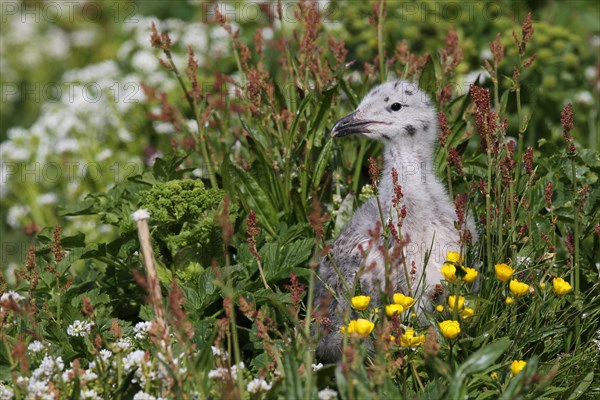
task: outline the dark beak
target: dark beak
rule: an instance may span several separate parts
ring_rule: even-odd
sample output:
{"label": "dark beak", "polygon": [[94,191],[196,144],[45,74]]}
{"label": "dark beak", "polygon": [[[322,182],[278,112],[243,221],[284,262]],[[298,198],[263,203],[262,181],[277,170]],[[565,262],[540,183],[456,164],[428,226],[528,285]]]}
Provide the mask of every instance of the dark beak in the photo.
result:
{"label": "dark beak", "polygon": [[335,123],[330,134],[334,137],[342,137],[351,134],[366,133],[370,132],[368,128],[370,124],[374,123],[375,121],[364,120],[356,118],[357,112],[356,110],[350,114],[344,117]]}

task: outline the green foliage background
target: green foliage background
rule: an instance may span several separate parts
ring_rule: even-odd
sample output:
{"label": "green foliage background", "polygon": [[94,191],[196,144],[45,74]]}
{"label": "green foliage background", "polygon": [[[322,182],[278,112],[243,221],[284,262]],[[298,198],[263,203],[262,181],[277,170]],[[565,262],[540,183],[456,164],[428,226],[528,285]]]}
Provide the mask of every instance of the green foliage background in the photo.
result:
{"label": "green foliage background", "polygon": [[[154,319],[153,309],[131,271],[142,272],[136,228],[130,214],[147,207],[160,282],[166,297],[179,289],[193,338],[179,320],[169,320],[187,373],[167,390],[174,396],[194,391],[204,395],[249,397],[244,383],[259,375],[276,383],[266,397],[315,398],[324,387],[335,387],[342,398],[368,396],[512,398],[592,398],[597,394],[598,330],[599,195],[598,118],[600,66],[600,6],[595,2],[475,2],[466,9],[453,2],[388,2],[380,33],[370,21],[379,4],[352,2],[319,3],[319,24],[294,3],[284,3],[289,17],[281,22],[265,13],[253,18],[258,3],[222,2],[240,35],[228,34],[208,3],[143,1],[117,3],[106,1],[103,15],[90,21],[82,17],[20,25],[19,16],[3,14],[3,86],[27,87],[74,80],[81,85],[96,83],[104,95],[100,104],[72,101],[65,94],[53,99],[24,91],[2,100],[0,139],[3,169],[1,193],[2,289],[27,294],[39,312],[9,315],[2,338],[12,346],[37,339],[48,343],[49,353],[69,361],[80,359],[85,367],[99,358],[91,337],[82,339],[66,335],[67,325],[91,317],[82,311],[84,295],[95,306],[94,333],[101,337],[101,347],[109,348],[122,337],[110,327],[116,319],[130,338],[138,321]],[[468,208],[478,218],[491,212],[483,193],[473,189],[479,181],[490,183],[493,191],[494,226],[479,219],[480,240],[469,253],[480,273],[480,292],[460,286],[476,313],[455,344],[440,337],[440,355],[429,359],[423,350],[391,352],[408,363],[393,370],[389,353],[368,354],[358,345],[350,373],[335,364],[311,373],[315,361],[310,315],[314,265],[324,245],[337,234],[368,194],[360,191],[369,181],[366,159],[380,155],[380,145],[358,139],[334,142],[327,133],[333,122],[355,107],[365,93],[382,80],[405,76],[408,67],[393,57],[403,39],[412,53],[433,55],[419,79],[435,95],[447,83],[455,84],[452,100],[438,107],[448,115],[451,131],[447,146],[436,149],[436,167],[455,193],[470,193]],[[519,200],[516,211],[498,165],[506,150],[492,160],[481,154],[467,85],[476,82],[495,89],[482,65],[498,32],[506,55],[498,69],[499,115],[507,120],[507,135],[534,149],[536,180],[522,172],[521,160],[516,160],[522,179],[510,187]],[[491,266],[497,262],[509,262],[535,291],[528,302],[517,299],[514,308],[504,304],[508,289],[495,280]],[[514,40],[528,11],[532,12],[535,32],[526,52],[538,57],[521,75],[521,112],[514,92],[513,67],[521,61]],[[95,388],[105,396],[114,391],[127,399],[140,389],[156,394],[165,393],[165,383],[156,378],[144,387],[122,371],[106,377]],[[222,385],[207,376],[221,361],[209,348],[218,341],[229,353],[228,366],[243,360],[248,368],[244,377]],[[464,58],[450,74],[440,73],[439,54],[450,29],[457,31]],[[169,51],[180,76],[156,62],[169,57],[149,45],[152,21],[174,41]],[[0,381],[7,383],[26,371],[7,347],[0,349]],[[569,156],[561,125],[561,112],[567,103],[573,103],[576,154]],[[551,276],[574,280],[578,275],[575,293],[558,299],[551,290]],[[57,261],[51,229],[57,223],[63,226],[62,247],[68,250],[67,258]],[[461,149],[465,174],[447,166],[448,148]],[[261,231],[248,243],[248,214],[254,210]],[[513,379],[508,366],[513,359],[528,359],[528,367]],[[193,48],[200,67],[188,76],[188,45]],[[63,179],[50,179],[42,172],[47,165],[58,165]],[[133,347],[159,354],[160,346],[141,339]],[[315,238],[315,215],[328,214],[323,220],[324,238]],[[342,62],[329,46],[342,40],[348,53]],[[43,37],[58,37],[64,53],[43,45]],[[26,248],[35,245],[37,262],[25,268]],[[295,300],[292,273],[308,288]],[[61,397],[78,391],[76,384],[61,382]],[[189,102],[193,79],[195,75],[203,93]],[[231,326],[223,338],[217,322],[225,317]],[[528,116],[525,134],[518,138],[523,114]],[[551,208],[544,197],[548,183],[552,183]],[[267,39],[263,48],[256,45],[257,30]],[[416,324],[407,313],[401,321],[408,326]],[[72,176],[65,175],[68,165],[77,165]],[[385,66],[375,58],[384,53]],[[41,363],[32,355],[32,368]],[[243,309],[248,302],[255,313]]]}

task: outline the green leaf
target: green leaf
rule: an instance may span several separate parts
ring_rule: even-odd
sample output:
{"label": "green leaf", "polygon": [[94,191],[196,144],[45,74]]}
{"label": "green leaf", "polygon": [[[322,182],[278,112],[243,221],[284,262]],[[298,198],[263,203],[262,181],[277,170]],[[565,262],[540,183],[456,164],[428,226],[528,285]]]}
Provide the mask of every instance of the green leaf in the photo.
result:
{"label": "green leaf", "polygon": [[504,92],[501,96],[500,101],[499,99],[500,105],[500,112],[497,114],[501,115],[505,115],[506,111],[506,107],[507,107],[510,90],[511,89],[508,89],[504,91]]}
{"label": "green leaf", "polygon": [[353,210],[355,197],[352,193],[348,193],[337,210],[337,214],[335,222],[334,231],[334,236],[339,235],[344,227],[348,224],[351,219],[353,215]]}
{"label": "green leaf", "polygon": [[573,400],[577,399],[586,392],[592,383],[594,379],[594,372],[592,371],[587,374],[572,390],[568,390],[565,394],[570,394],[567,400]]}
{"label": "green leaf", "polygon": [[423,70],[419,79],[419,86],[421,90],[428,94],[432,100],[437,103],[436,88],[436,81],[435,62],[432,56],[429,56],[426,64]]}
{"label": "green leaf", "polygon": [[274,227],[278,221],[278,214],[268,195],[264,191],[263,189],[250,174],[238,167],[227,158],[224,159],[222,176],[224,185],[229,193],[237,193],[246,210],[254,209],[259,219],[261,224],[271,235],[276,236]]}
{"label": "green leaf", "polygon": [[309,92],[304,98],[301,103],[297,111],[289,133],[287,137],[287,143],[285,143],[285,147],[289,150],[293,147],[292,144],[296,136],[296,132],[298,128],[299,123],[303,116],[304,111],[310,102],[312,98],[312,92]]}
{"label": "green leaf", "polygon": [[333,140],[329,139],[321,151],[316,163],[312,178],[312,185],[313,189],[317,189],[319,187],[322,176],[325,170],[331,159],[333,152]]}
{"label": "green leaf", "polygon": [[154,163],[153,168],[154,177],[165,182],[176,179],[180,179],[182,175],[182,171],[178,170],[178,168],[184,160],[188,157],[187,153],[181,151],[170,153],[163,158],[157,158]]}
{"label": "green leaf", "polygon": [[465,380],[470,376],[487,368],[511,346],[511,341],[507,338],[500,338],[475,352],[464,362],[459,367],[456,371],[453,378],[450,383],[447,397],[454,399],[463,398],[466,393],[466,389]]}
{"label": "green leaf", "polygon": [[89,199],[88,199],[72,204],[62,205],[58,206],[58,216],[69,216],[88,215],[94,213],[94,208],[96,201]]}

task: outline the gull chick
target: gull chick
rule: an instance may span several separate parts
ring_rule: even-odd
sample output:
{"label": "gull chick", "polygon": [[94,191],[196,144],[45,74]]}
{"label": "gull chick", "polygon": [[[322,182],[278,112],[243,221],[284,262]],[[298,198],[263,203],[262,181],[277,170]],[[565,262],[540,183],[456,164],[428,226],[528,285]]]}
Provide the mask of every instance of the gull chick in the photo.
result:
{"label": "gull chick", "polygon": [[[459,233],[455,227],[456,212],[444,185],[436,178],[433,163],[434,147],[438,137],[436,111],[428,96],[412,83],[401,81],[391,81],[376,87],[369,92],[355,111],[339,120],[334,126],[331,133],[335,138],[356,134],[384,143],[384,169],[378,188],[381,209],[385,223],[390,218],[396,227],[399,214],[392,209],[394,194],[392,170],[396,170],[403,195],[398,206],[406,208],[406,215],[403,219],[401,230],[403,241],[400,260],[393,260],[387,277],[394,292],[409,293],[421,299],[415,306],[417,312],[422,318],[424,309],[430,309],[435,288],[443,277],[440,270],[448,251],[460,251]],[[386,281],[384,255],[379,249],[383,241],[373,244],[373,231],[382,217],[375,196],[357,210],[349,223],[334,242],[329,254],[320,259],[315,303],[329,307],[325,312],[329,320],[328,332],[319,342],[317,352],[320,358],[327,361],[337,361],[341,358],[342,324],[344,315],[349,305],[345,294],[350,286],[349,298],[355,295],[353,285],[358,274],[361,289],[359,294],[371,296],[373,306],[380,305],[380,293],[385,292]],[[399,244],[397,240],[388,242],[390,255]],[[476,240],[474,230],[470,229],[473,239]]]}

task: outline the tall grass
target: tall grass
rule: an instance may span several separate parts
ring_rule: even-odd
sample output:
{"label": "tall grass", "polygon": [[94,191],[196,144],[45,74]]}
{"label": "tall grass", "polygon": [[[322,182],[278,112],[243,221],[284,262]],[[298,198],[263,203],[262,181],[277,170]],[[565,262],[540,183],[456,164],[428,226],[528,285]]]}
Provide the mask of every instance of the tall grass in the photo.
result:
{"label": "tall grass", "polygon": [[[47,394],[57,397],[126,398],[397,398],[592,398],[597,395],[599,297],[595,255],[600,248],[596,184],[600,167],[597,153],[576,147],[570,133],[575,127],[568,105],[562,116],[547,116],[563,127],[566,143],[550,157],[524,146],[528,118],[522,106],[522,71],[536,61],[524,55],[533,31],[529,15],[514,40],[520,56],[509,88],[501,90],[499,71],[507,61],[499,38],[490,44],[493,60],[491,89],[476,81],[466,94],[452,90],[462,53],[458,33],[450,31],[443,49],[420,56],[401,46],[393,56],[384,51],[385,1],[373,6],[373,36],[377,38],[378,63],[352,66],[343,42],[324,35],[318,5],[299,3],[297,27],[288,26],[278,10],[279,27],[270,45],[278,48],[276,55],[266,53],[260,29],[251,43],[244,43],[226,18],[215,7],[216,20],[229,35],[237,79],[219,73],[210,91],[198,84],[199,67],[191,50],[184,74],[173,64],[168,34],[154,30],[151,40],[181,88],[180,101],[148,90],[149,98],[162,108],[156,117],[179,128],[177,143],[188,144],[157,160],[152,169],[104,193],[93,193],[84,204],[63,207],[64,216],[93,215],[118,228],[119,237],[108,243],[86,243],[82,236],[62,237],[60,230],[42,232],[19,273],[13,293],[0,275],[1,305],[0,394],[18,399]],[[457,207],[456,224],[465,245],[460,258],[448,260],[456,272],[444,281],[438,308],[427,315],[426,325],[413,314],[415,305],[390,317],[371,306],[360,313],[375,325],[371,333],[346,331],[341,364],[321,365],[314,350],[327,325],[326,304],[313,308],[317,260],[328,252],[328,244],[366,196],[356,195],[368,181],[366,159],[377,154],[378,146],[362,141],[333,142],[326,131],[333,121],[355,107],[359,99],[373,84],[395,77],[416,79],[438,104],[441,131],[440,144],[435,156],[436,172],[447,179]],[[151,209],[149,222],[158,278],[163,292],[168,338],[151,306],[160,301],[143,275],[136,229],[130,214],[139,208]],[[467,214],[476,217],[480,243],[470,243],[464,226]],[[516,143],[507,137],[510,112],[515,109],[519,128]],[[182,120],[186,115],[195,118],[198,132],[190,131]],[[86,271],[75,275],[70,268],[76,261],[87,264]],[[497,264],[514,271],[508,280],[496,272]],[[203,181],[190,179],[196,166],[206,171]],[[455,336],[443,321],[456,321],[461,331]],[[464,297],[464,305],[450,303],[447,294]],[[461,267],[477,269],[474,283]],[[380,234],[390,236],[390,228],[382,218]],[[523,370],[510,369],[517,360],[527,361]],[[170,342],[172,354],[165,355],[165,340]],[[360,79],[350,79],[353,67]],[[556,278],[570,282],[570,290]]]}

